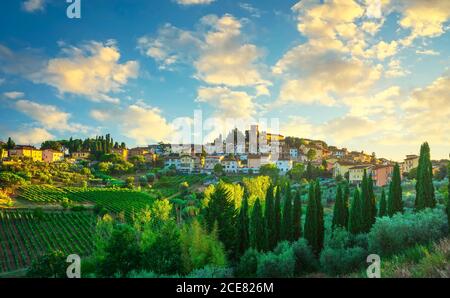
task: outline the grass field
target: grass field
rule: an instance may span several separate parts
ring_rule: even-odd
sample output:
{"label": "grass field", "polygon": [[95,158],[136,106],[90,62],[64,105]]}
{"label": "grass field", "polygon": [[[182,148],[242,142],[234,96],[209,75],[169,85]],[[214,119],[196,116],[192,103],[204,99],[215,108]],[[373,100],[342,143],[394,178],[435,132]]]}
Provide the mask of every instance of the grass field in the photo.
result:
{"label": "grass field", "polygon": [[92,238],[96,220],[94,215],[89,212],[43,212],[42,217],[38,217],[30,210],[2,210],[0,213],[0,272],[5,272],[27,267],[36,257],[49,251],[60,250],[66,254],[77,254],[81,256],[88,255],[91,253],[93,246]]}

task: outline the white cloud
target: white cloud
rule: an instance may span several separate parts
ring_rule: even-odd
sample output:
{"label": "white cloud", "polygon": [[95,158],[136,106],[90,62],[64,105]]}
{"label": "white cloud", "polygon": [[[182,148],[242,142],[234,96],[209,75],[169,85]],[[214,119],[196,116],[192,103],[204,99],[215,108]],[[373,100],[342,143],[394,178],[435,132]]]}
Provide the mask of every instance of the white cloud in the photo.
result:
{"label": "white cloud", "polygon": [[281,102],[318,103],[325,105],[333,105],[338,97],[356,94],[360,94],[368,90],[381,76],[381,65],[373,65],[355,58],[348,58],[342,57],[337,51],[320,51],[313,46],[306,44],[297,47],[286,53],[277,63],[273,69],[274,74],[284,75],[285,81],[280,92],[279,99]]}
{"label": "white cloud", "polygon": [[138,74],[139,66],[138,62],[134,61],[130,61],[120,64],[120,53],[113,40],[106,43],[101,43],[93,41],[80,47],[64,47],[62,51],[66,57],[56,58],[49,60],[45,69],[40,76],[35,76],[35,81],[48,84],[58,89],[61,94],[70,93],[85,96],[91,100],[96,101],[103,101],[117,103],[118,99],[110,96],[111,93],[122,92],[122,87],[126,85],[129,79],[136,78]]}
{"label": "white cloud", "polygon": [[400,60],[396,59],[392,59],[388,64],[388,68],[385,71],[385,76],[388,78],[392,78],[401,77],[406,75],[410,73],[409,71],[404,69],[401,65],[401,64]]}
{"label": "white cloud", "polygon": [[4,91],[3,96],[9,99],[16,99],[24,97],[24,93],[22,92],[16,91],[13,91],[9,92],[5,92]]}
{"label": "white cloud", "polygon": [[190,5],[201,5],[210,4],[216,0],[176,0],[176,1],[178,4],[187,6]]}
{"label": "white cloud", "polygon": [[40,125],[47,129],[52,130],[62,131],[79,132],[81,131],[85,132],[89,129],[87,127],[79,124],[73,123],[68,123],[71,116],[70,114],[59,110],[56,106],[48,105],[41,104],[27,100],[18,100],[15,105],[16,109],[25,114],[34,120],[38,121]]}
{"label": "white cloud", "polygon": [[25,11],[31,13],[44,10],[46,2],[46,0],[27,0],[23,2],[22,6]]}
{"label": "white cloud", "polygon": [[436,56],[440,55],[440,53],[434,50],[430,49],[426,50],[416,50],[416,54],[425,55]]}
{"label": "white cloud", "polygon": [[256,112],[256,106],[253,101],[253,97],[247,93],[242,91],[233,91],[226,87],[200,87],[198,90],[198,94],[197,101],[207,103],[216,108],[216,116],[223,118],[245,118],[252,117]]}
{"label": "white cloud", "polygon": [[110,125],[117,125],[122,135],[134,140],[139,145],[145,145],[153,142],[166,141],[170,140],[174,133],[176,132],[174,128],[163,116],[158,108],[153,107],[140,103],[135,103],[120,109],[102,110],[95,110],[91,111],[91,116],[100,122],[104,122]]}
{"label": "white cloud", "polygon": [[39,145],[44,141],[54,139],[54,136],[46,130],[42,128],[31,128],[25,130],[12,132],[10,133],[9,134],[14,141],[18,144],[31,145]]}
{"label": "white cloud", "polygon": [[255,86],[271,86],[270,82],[264,78],[265,66],[260,62],[264,55],[262,50],[253,44],[246,42],[242,32],[243,22],[226,13],[224,16],[208,15],[202,18],[196,31],[188,31],[180,29],[168,24],[159,29],[157,37],[144,36],[138,39],[138,47],[143,53],[156,61],[161,69],[173,70],[177,63],[192,64],[196,70],[194,77],[205,83],[213,85],[223,85],[231,87]]}

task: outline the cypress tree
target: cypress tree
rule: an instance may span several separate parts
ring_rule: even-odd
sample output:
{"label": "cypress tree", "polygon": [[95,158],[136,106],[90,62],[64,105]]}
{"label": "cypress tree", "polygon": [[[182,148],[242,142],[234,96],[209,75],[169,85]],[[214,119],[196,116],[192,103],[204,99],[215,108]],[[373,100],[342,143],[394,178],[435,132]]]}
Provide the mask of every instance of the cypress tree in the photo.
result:
{"label": "cypress tree", "polygon": [[392,216],[398,212],[403,212],[402,190],[401,186],[400,169],[398,164],[395,164],[392,179],[389,189],[388,202],[387,215]]}
{"label": "cypress tree", "polygon": [[361,194],[360,198],[361,202],[362,222],[362,231],[367,233],[370,229],[370,222],[371,210],[369,193],[368,184],[367,172],[364,169],[363,180],[362,178],[361,189]]}
{"label": "cypress tree", "polygon": [[374,191],[374,182],[372,176],[372,174],[370,174],[368,178],[368,191],[370,207],[371,211],[370,218],[370,228],[374,224],[376,220],[377,212],[376,199]]}
{"label": "cypress tree", "polygon": [[349,218],[350,200],[350,190],[348,182],[346,180],[344,191],[344,197],[343,195],[344,203],[345,221],[345,225],[344,225],[347,229],[348,225]]}
{"label": "cypress tree", "polygon": [[267,250],[271,250],[275,247],[276,243],[276,240],[273,232],[275,223],[274,212],[274,188],[272,184],[268,187],[268,189],[266,194],[265,207],[265,217],[264,215],[265,223],[265,228],[266,246]]}
{"label": "cypress tree", "polygon": [[240,209],[238,225],[237,229],[238,229],[237,235],[236,256],[238,258],[244,254],[247,249],[248,249],[250,244],[249,233],[249,228],[248,205],[248,199],[246,195],[245,195],[243,199],[241,208]]}
{"label": "cypress tree", "polygon": [[293,231],[294,241],[298,240],[301,237],[302,233],[302,228],[301,224],[302,212],[301,191],[301,189],[299,189],[296,194],[295,198],[294,199],[293,222]]}
{"label": "cypress tree", "polygon": [[273,230],[275,241],[275,246],[281,239],[281,187],[277,186],[275,202],[274,211],[274,223]]}
{"label": "cypress tree", "polygon": [[319,181],[317,178],[315,188],[315,195],[317,210],[317,228],[318,234],[317,238],[318,254],[322,251],[324,243],[324,235],[325,231],[324,226],[324,212],[321,197],[321,190]]}
{"label": "cypress tree", "polygon": [[293,233],[292,235],[293,230],[292,211],[292,196],[291,192],[290,185],[287,185],[285,199],[283,211],[283,215],[282,234],[282,240],[285,240],[292,241],[293,237]]}
{"label": "cypress tree", "polygon": [[315,196],[314,184],[312,181],[309,186],[308,202],[305,221],[304,232],[305,239],[309,242],[308,243],[312,248],[315,253],[318,254],[317,235],[318,235],[317,226],[317,202]]}
{"label": "cypress tree", "polygon": [[429,146],[426,141],[421,147],[420,152],[419,163],[417,171],[416,195],[415,206],[416,211],[418,211],[427,208],[433,208],[436,206],[436,202],[433,183],[432,180],[432,164],[430,158],[430,150]]}
{"label": "cypress tree", "polygon": [[342,189],[340,185],[338,185],[336,193],[336,198],[334,207],[333,212],[332,229],[336,228],[337,227],[341,227],[346,228],[345,221],[345,204],[343,196]]}
{"label": "cypress tree", "polygon": [[256,250],[260,251],[264,249],[264,237],[261,236],[264,235],[264,220],[262,216],[262,210],[259,198],[257,198],[255,203],[253,209],[251,220],[251,234],[250,232],[251,239],[250,244],[251,242],[251,247],[256,249]]}
{"label": "cypress tree", "polygon": [[380,201],[379,212],[378,216],[381,217],[383,217],[387,215],[387,205],[385,191],[383,188]]}
{"label": "cypress tree", "polygon": [[351,206],[349,220],[349,224],[348,229],[350,233],[354,234],[358,234],[362,232],[363,230],[362,208],[359,189],[355,189],[353,197],[352,205]]}

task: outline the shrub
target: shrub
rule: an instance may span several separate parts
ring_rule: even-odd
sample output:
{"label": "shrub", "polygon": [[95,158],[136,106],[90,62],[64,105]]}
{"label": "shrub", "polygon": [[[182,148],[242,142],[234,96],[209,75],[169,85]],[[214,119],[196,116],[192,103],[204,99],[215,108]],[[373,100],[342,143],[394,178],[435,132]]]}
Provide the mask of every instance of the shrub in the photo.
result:
{"label": "shrub", "polygon": [[292,248],[295,260],[295,267],[294,271],[296,276],[316,271],[318,268],[318,263],[312,251],[312,249],[309,245],[306,239],[302,238],[292,244]]}
{"label": "shrub", "polygon": [[208,266],[205,267],[201,269],[197,269],[191,272],[187,277],[190,278],[231,278],[233,277],[233,273],[232,269],[208,265]]}
{"label": "shrub", "polygon": [[360,247],[342,248],[336,248],[326,247],[322,252],[320,256],[320,264],[323,271],[324,272],[330,275],[340,275],[356,271],[362,268],[366,263],[367,251]]}
{"label": "shrub", "polygon": [[282,242],[275,248],[274,252],[270,252],[263,254],[261,254],[258,258],[257,273],[257,277],[276,278],[282,278],[293,277],[294,273],[295,266],[295,262],[293,250],[289,243],[285,242]]}
{"label": "shrub", "polygon": [[82,206],[83,205],[79,205],[77,206],[73,206],[71,209],[71,211],[77,212],[81,212],[86,210],[86,207]]}
{"label": "shrub", "polygon": [[439,207],[434,209],[429,209],[416,213],[395,214],[392,218],[385,217],[377,219],[369,234],[369,252],[379,254],[385,256],[399,252],[409,247],[419,244],[426,244],[432,241],[437,240],[446,236],[448,227],[447,219],[444,211]]}
{"label": "shrub", "polygon": [[257,268],[258,262],[258,260],[259,252],[252,248],[249,248],[240,259],[239,263],[236,270],[236,276],[238,277],[245,278],[249,278],[256,277]]}

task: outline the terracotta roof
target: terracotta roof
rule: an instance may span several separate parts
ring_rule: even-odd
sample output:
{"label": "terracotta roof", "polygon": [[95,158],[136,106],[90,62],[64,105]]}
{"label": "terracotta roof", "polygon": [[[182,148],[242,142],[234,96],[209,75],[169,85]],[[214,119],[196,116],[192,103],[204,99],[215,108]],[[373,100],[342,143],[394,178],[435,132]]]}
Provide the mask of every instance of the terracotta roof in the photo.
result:
{"label": "terracotta roof", "polygon": [[374,166],[372,165],[368,164],[370,165],[359,165],[349,168],[352,169],[364,169],[369,168]]}

